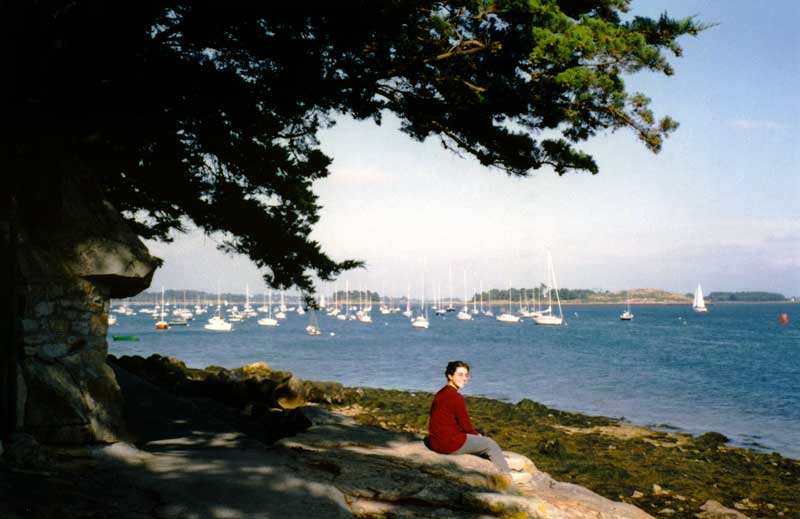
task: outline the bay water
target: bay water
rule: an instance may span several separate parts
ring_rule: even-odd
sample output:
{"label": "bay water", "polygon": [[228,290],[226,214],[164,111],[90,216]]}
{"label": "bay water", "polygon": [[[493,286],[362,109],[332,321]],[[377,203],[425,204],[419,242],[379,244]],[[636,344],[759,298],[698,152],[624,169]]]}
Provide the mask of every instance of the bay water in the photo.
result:
{"label": "bay water", "polygon": [[[235,324],[232,333],[208,332],[202,327],[208,316],[166,331],[156,331],[150,315],[119,316],[118,324],[109,328],[109,353],[119,356],[160,354],[176,357],[191,367],[214,365],[231,368],[262,361],[277,369],[290,371],[304,379],[338,381],[345,385],[434,392],[445,383],[444,369],[449,360],[464,360],[471,365],[471,380],[461,393],[513,402],[527,398],[561,410],[620,418],[631,423],[698,434],[714,430],[728,436],[734,444],[800,459],[800,304],[714,304],[706,314],[695,314],[689,306],[633,306],[634,320],[620,321],[621,306],[564,306],[566,326],[538,326],[528,319],[516,324],[500,323],[489,317],[477,316],[471,321],[459,321],[452,312],[443,316],[430,315],[430,329],[414,329],[401,314],[382,315],[373,310],[373,324],[339,320],[320,313],[318,319],[323,335],[314,337],[304,333],[309,317],[290,313],[277,329],[258,326],[255,317]],[[138,342],[113,341],[113,335],[137,335]],[[780,324],[780,314],[788,313],[789,324]]]}

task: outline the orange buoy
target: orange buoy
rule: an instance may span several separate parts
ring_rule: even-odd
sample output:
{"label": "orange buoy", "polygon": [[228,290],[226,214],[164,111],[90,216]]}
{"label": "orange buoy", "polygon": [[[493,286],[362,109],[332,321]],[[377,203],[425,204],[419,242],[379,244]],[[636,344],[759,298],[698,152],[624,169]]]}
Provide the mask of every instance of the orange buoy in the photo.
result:
{"label": "orange buoy", "polygon": [[788,324],[788,316],[786,313],[782,313],[780,319],[780,323],[784,325]]}

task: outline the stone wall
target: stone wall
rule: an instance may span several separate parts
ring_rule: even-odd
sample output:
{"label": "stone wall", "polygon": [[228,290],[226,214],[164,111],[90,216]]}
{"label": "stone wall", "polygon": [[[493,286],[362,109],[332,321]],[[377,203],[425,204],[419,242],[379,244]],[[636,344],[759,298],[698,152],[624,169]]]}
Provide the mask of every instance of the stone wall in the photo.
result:
{"label": "stone wall", "polygon": [[33,282],[24,284],[25,302],[22,318],[23,350],[19,363],[17,410],[17,428],[35,435],[39,441],[49,443],[79,443],[115,441],[124,436],[121,394],[112,371],[105,362],[108,346],[106,341],[109,289],[79,278]]}
{"label": "stone wall", "polygon": [[70,444],[118,441],[127,437],[122,413],[122,396],[113,371],[106,363],[109,301],[111,297],[124,297],[133,295],[148,287],[159,260],[149,255],[146,248],[111,205],[103,201],[90,183],[63,182],[49,188],[49,195],[21,199],[17,216],[15,283],[16,301],[16,430],[34,435],[40,442]]}

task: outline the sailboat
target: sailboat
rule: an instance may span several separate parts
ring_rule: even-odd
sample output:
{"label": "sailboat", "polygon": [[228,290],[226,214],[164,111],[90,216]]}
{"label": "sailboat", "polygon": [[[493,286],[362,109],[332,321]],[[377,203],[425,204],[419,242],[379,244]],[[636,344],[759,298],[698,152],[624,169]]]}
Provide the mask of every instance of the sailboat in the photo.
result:
{"label": "sailboat", "polygon": [[634,316],[630,309],[630,300],[629,295],[626,294],[626,298],[627,304],[626,310],[620,315],[620,320],[627,321],[628,321],[632,320]]}
{"label": "sailboat", "polygon": [[[371,304],[371,296],[369,290],[364,291],[359,289],[359,298],[361,303],[361,307],[356,316],[358,321],[364,323],[371,323],[373,322],[370,314],[372,305]],[[362,295],[363,293],[365,296],[362,300]]]}
{"label": "sailboat", "polygon": [[452,269],[453,268],[449,267],[449,292],[450,292],[448,305],[446,309],[447,312],[454,312],[455,310],[454,306],[453,305],[453,298],[452,275]]}
{"label": "sailboat", "polygon": [[700,313],[704,313],[708,311],[705,304],[702,289],[699,283],[694,295],[693,306],[692,306],[694,311]]}
{"label": "sailboat", "polygon": [[309,307],[309,323],[306,327],[306,334],[313,336],[321,336],[322,332],[319,327],[317,319],[316,312],[313,307]]}
{"label": "sailboat", "polygon": [[420,314],[411,321],[412,327],[420,329],[428,329],[430,324],[427,317],[427,313],[425,309],[425,302],[424,289],[425,283],[424,274],[423,272],[423,277],[422,296],[421,303]]}
{"label": "sailboat", "polygon": [[511,323],[517,323],[520,321],[520,317],[511,313],[512,299],[511,295],[510,280],[508,286],[508,295],[509,311],[502,313],[496,317],[496,320],[500,322]]}
{"label": "sailboat", "polygon": [[439,316],[447,314],[447,310],[444,308],[441,293],[441,289],[440,284],[437,283],[437,291],[436,296],[434,301],[435,303],[434,309],[435,315],[439,315]]}
{"label": "sailboat", "polygon": [[405,317],[410,318],[414,315],[413,314],[411,307],[410,290],[410,285],[409,283],[407,290],[406,306],[406,310],[401,313]]}
{"label": "sailboat", "polygon": [[[532,318],[535,323],[539,325],[561,325],[563,322],[563,317],[554,270],[552,263],[551,251],[547,251],[547,266],[548,270],[547,289],[546,296],[548,300],[548,308],[542,311],[542,315],[533,317]],[[552,301],[552,293],[555,292],[558,312],[557,316],[553,314]]]}
{"label": "sailboat", "polygon": [[165,330],[169,329],[169,323],[165,319],[165,315],[164,292],[164,288],[162,285],[162,291],[160,311],[160,319],[155,324],[155,328],[158,330]]}
{"label": "sailboat", "polygon": [[279,325],[278,320],[272,317],[272,301],[271,299],[272,291],[270,287],[268,294],[269,303],[264,305],[267,307],[268,316],[258,320],[257,324],[261,326],[271,327],[275,327]]}
{"label": "sailboat", "polygon": [[472,320],[472,316],[469,312],[467,304],[467,297],[466,274],[466,270],[463,271],[464,283],[464,306],[462,310],[456,315],[459,320]]}
{"label": "sailboat", "polygon": [[257,312],[252,306],[250,302],[249,284],[246,284],[246,299],[244,307],[242,313],[242,317],[245,318],[253,317],[257,316]]}
{"label": "sailboat", "polygon": [[232,329],[232,323],[226,321],[222,316],[220,294],[219,288],[218,287],[217,308],[216,315],[209,319],[208,322],[204,327],[207,330],[211,331],[230,332]]}
{"label": "sailboat", "polygon": [[280,302],[279,311],[275,314],[275,318],[280,320],[286,319],[286,314],[287,308],[285,302],[284,296],[284,292],[285,291],[281,290],[280,295]]}

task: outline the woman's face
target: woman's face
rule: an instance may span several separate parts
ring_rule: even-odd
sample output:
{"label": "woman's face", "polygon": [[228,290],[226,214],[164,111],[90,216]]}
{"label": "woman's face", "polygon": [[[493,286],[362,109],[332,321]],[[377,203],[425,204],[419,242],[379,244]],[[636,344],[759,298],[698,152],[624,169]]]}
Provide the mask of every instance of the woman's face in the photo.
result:
{"label": "woman's face", "polygon": [[460,389],[465,386],[469,379],[469,372],[467,368],[463,367],[458,367],[452,375],[447,375],[448,379],[448,383],[457,389]]}

